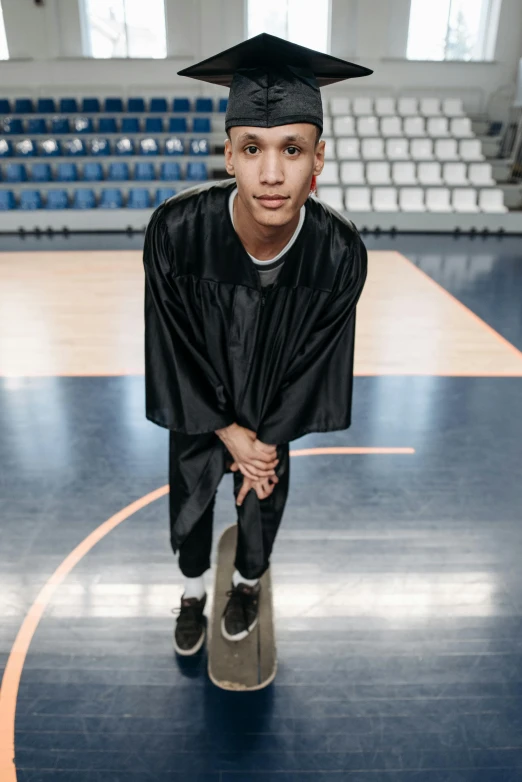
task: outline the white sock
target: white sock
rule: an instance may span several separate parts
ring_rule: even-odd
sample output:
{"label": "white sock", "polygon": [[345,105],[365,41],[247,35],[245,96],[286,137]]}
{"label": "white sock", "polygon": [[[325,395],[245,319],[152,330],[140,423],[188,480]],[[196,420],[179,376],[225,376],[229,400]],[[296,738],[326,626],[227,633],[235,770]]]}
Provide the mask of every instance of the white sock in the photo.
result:
{"label": "white sock", "polygon": [[184,592],[183,597],[187,598],[191,598],[195,597],[201,600],[205,593],[205,586],[204,579],[203,575],[195,578],[185,577],[184,582]]}
{"label": "white sock", "polygon": [[234,586],[236,586],[240,583],[244,583],[250,586],[254,586],[258,583],[259,579],[249,579],[245,578],[240,574],[238,570],[234,570],[232,581]]}

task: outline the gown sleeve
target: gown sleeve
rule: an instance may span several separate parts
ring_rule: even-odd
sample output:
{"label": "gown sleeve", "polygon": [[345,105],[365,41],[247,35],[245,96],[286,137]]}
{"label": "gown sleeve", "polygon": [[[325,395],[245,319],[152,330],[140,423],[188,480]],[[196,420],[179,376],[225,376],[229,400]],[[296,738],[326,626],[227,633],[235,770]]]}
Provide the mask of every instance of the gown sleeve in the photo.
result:
{"label": "gown sleeve", "polygon": [[187,434],[204,434],[228,426],[236,420],[229,397],[202,344],[195,337],[190,318],[176,282],[175,269],[175,251],[167,229],[162,205],[152,215],[146,231],[143,254],[145,277],[144,317],[145,321],[145,380],[146,418],[165,428]]}
{"label": "gown sleeve", "polygon": [[367,253],[364,243],[356,231],[338,270],[334,286],[314,322],[309,324],[288,363],[279,389],[263,417],[256,436],[262,441],[269,444],[279,444],[290,441],[310,432],[343,430],[350,426],[353,373],[356,304],[361,294],[367,275]]}

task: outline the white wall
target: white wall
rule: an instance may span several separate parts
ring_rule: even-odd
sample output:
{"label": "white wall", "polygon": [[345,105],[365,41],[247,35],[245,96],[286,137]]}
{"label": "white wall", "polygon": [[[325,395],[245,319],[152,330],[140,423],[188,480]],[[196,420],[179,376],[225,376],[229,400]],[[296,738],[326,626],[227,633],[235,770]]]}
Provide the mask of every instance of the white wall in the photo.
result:
{"label": "white wall", "polygon": [[[43,8],[36,7],[32,0],[2,0],[9,49],[12,59],[0,62],[1,93],[8,95],[166,94],[217,93],[226,95],[227,91],[177,76],[178,70],[244,39],[246,32],[246,0],[166,0],[168,31],[168,58],[164,60],[96,60],[82,57],[82,34],[77,0],[47,0]],[[509,105],[515,90],[518,63],[522,53],[522,0],[494,0],[500,4],[499,30],[494,61],[486,63],[412,62],[405,59],[409,6],[409,0],[332,0],[331,53],[374,69],[374,75],[326,88],[324,94],[433,94],[463,97],[469,112],[486,111],[491,101],[502,100]]]}

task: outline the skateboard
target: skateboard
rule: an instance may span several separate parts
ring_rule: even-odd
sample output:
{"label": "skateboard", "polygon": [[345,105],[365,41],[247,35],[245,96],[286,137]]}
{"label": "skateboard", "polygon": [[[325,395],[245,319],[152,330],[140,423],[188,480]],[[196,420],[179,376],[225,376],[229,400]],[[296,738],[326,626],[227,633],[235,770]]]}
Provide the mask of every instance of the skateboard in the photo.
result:
{"label": "skateboard", "polygon": [[247,637],[239,641],[229,641],[221,635],[221,619],[227,600],[226,592],[230,589],[233,572],[237,538],[237,524],[224,529],[219,541],[213,605],[210,619],[208,643],[208,673],[212,682],[222,689],[234,691],[250,691],[259,690],[269,685],[276,677],[277,663],[273,617],[273,605],[270,567],[262,576],[258,619],[257,625]]}

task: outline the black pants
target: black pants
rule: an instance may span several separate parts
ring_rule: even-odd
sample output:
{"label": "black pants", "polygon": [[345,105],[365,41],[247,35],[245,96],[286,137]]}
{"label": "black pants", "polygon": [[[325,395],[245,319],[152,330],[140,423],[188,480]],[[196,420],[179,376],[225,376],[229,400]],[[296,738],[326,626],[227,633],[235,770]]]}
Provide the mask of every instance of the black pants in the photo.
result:
{"label": "black pants", "polygon": [[[239,507],[236,505],[238,524],[238,540],[234,565],[244,578],[258,578],[269,568],[269,561],[273,546],[282,518],[287,498],[289,486],[289,443],[277,446],[277,457],[279,461],[275,469],[279,480],[269,497],[259,501],[254,489],[250,490]],[[214,511],[216,491],[211,501],[179,548],[179,558],[178,562],[181,572],[188,577],[198,577],[210,568]],[[237,471],[233,473],[234,499],[238,496],[243,480],[243,474]],[[225,453],[225,464],[224,473],[231,472],[229,468],[234,459],[223,445]],[[263,562],[261,569],[254,564],[254,560]],[[176,486],[170,485],[170,492],[176,492]],[[171,526],[174,520],[171,516]]]}

